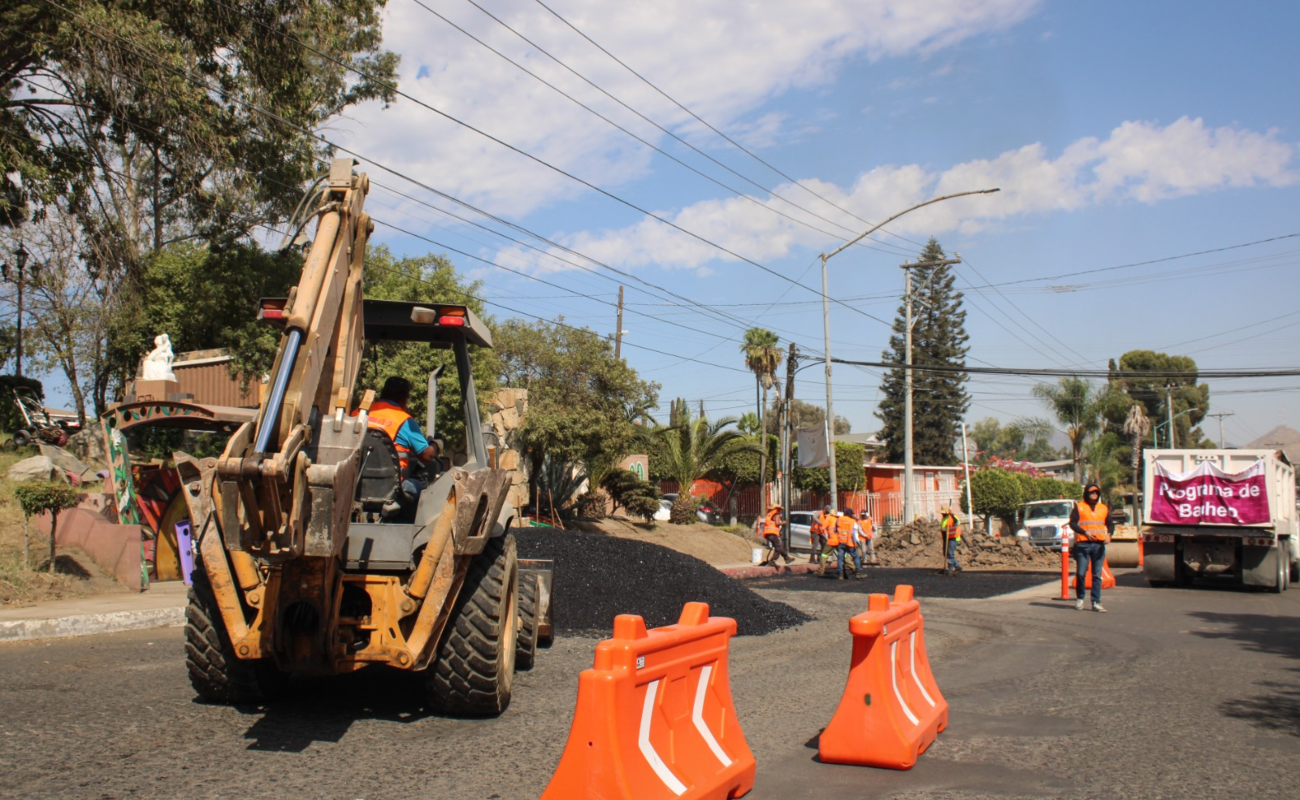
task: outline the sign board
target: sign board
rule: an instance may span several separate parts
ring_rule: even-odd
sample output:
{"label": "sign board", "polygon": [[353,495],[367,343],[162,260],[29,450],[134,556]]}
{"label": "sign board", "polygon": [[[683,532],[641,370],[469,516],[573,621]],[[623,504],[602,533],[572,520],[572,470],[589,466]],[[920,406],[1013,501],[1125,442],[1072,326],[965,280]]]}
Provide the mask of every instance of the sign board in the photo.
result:
{"label": "sign board", "polygon": [[1158,462],[1153,463],[1153,493],[1150,504],[1150,522],[1184,525],[1214,524],[1225,525],[1256,525],[1270,522],[1269,500],[1263,459],[1239,472],[1229,474],[1216,464],[1206,461],[1190,472],[1178,473],[1170,471]]}

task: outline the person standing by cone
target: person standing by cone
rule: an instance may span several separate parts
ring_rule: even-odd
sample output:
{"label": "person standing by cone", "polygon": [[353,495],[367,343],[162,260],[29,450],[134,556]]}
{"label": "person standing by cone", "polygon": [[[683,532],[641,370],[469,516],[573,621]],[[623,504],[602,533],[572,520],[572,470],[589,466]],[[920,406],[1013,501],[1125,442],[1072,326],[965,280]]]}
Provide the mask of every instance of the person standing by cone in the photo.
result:
{"label": "person standing by cone", "polygon": [[944,572],[949,575],[954,575],[962,571],[962,566],[957,562],[956,553],[961,541],[961,534],[960,521],[952,512],[950,507],[945,506],[941,511],[940,529],[945,543],[947,563]]}
{"label": "person standing by cone", "polygon": [[772,549],[772,554],[769,560],[764,562],[761,566],[769,566],[778,567],[777,559],[783,557],[787,565],[794,560],[787,551],[781,537],[781,532],[784,521],[782,516],[783,508],[780,504],[774,504],[768,511],[762,522],[762,535]]}
{"label": "person standing by cone", "polygon": [[1107,612],[1101,603],[1102,576],[1106,544],[1115,530],[1108,506],[1100,501],[1100,487],[1091,483],[1085,487],[1083,500],[1076,503],[1070,517],[1069,524],[1075,535],[1072,552],[1077,564],[1076,573],[1076,610],[1083,610],[1085,585],[1089,568],[1092,572],[1091,607],[1093,611],[1103,613]]}

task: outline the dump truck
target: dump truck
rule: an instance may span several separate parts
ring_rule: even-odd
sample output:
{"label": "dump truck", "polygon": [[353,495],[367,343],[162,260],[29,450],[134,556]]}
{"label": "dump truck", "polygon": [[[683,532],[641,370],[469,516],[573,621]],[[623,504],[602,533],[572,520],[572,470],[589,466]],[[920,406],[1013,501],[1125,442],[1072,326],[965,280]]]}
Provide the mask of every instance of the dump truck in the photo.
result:
{"label": "dump truck", "polygon": [[[377,665],[424,673],[425,697],[414,701],[448,713],[471,716],[499,715],[510,702],[514,671],[531,667],[536,647],[549,636],[550,564],[539,559],[522,568],[510,529],[515,511],[504,503],[511,480],[484,435],[468,348],[492,346],[490,330],[467,306],[363,299],[364,248],[374,225],[362,209],[369,180],[347,159],[335,160],[313,205],[318,223],[297,285],[286,298],[262,300],[257,316],[283,332],[256,417],[234,431],[218,459],[175,454],[196,539],[196,566],[186,614],[186,662],[192,686],[203,701],[243,703],[274,696],[289,676],[349,673]],[[373,391],[358,395],[356,383],[366,342],[417,342],[452,352],[465,433],[464,443],[434,461],[413,509],[397,501],[404,475],[392,439],[366,424]],[[426,434],[437,432],[436,372],[429,376]]]}
{"label": "dump truck", "polygon": [[1154,450],[1144,452],[1145,467],[1142,540],[1144,551],[1144,574],[1150,586],[1189,586],[1201,579],[1236,583],[1281,592],[1300,575],[1300,537],[1297,532],[1295,469],[1279,450]]}

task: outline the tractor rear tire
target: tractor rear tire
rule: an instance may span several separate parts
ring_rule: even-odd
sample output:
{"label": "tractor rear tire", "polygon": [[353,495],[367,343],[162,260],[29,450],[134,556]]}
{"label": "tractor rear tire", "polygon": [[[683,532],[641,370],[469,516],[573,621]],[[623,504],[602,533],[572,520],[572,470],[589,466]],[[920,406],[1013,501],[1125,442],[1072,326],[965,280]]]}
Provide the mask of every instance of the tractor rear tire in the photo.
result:
{"label": "tractor rear tire", "polygon": [[185,642],[186,664],[191,684],[201,700],[206,703],[229,705],[258,702],[264,698],[263,683],[259,678],[259,672],[274,670],[271,666],[239,659],[235,654],[210,585],[203,569],[199,567],[193,571],[193,584],[189,592],[186,613]]}
{"label": "tractor rear tire", "polygon": [[474,558],[439,644],[427,683],[428,700],[436,711],[455,716],[480,717],[501,715],[510,703],[516,654],[519,584],[516,542],[512,534],[489,539],[483,552]]}
{"label": "tractor rear tire", "polygon": [[32,441],[32,436],[30,432],[26,430],[19,430],[13,433],[12,441],[15,448],[20,448],[29,445]]}
{"label": "tractor rear tire", "polygon": [[536,575],[522,575],[519,582],[518,636],[516,646],[515,667],[516,671],[527,671],[533,669],[538,643],[538,579]]}

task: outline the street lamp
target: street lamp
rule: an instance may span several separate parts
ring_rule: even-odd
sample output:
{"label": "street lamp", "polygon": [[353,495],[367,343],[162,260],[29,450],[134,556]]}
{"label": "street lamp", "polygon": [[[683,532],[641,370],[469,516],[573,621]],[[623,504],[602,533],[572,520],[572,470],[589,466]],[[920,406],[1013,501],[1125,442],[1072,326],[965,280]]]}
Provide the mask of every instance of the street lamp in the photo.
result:
{"label": "street lamp", "polygon": [[878,230],[885,225],[914,210],[946,200],[969,195],[994,193],[1000,191],[998,188],[975,190],[936,197],[915,205],[895,214],[829,253],[820,254],[821,266],[824,336],[826,403],[826,431],[829,461],[830,502],[833,509],[838,509],[836,461],[833,439],[832,370],[831,363],[829,317],[829,296],[826,264],[828,260]]}
{"label": "street lamp", "polygon": [[[21,377],[22,373],[23,343],[22,332],[23,297],[23,274],[29,256],[21,240],[14,254],[17,277],[17,363],[15,375]],[[5,280],[9,281],[9,263],[0,264],[0,272]]]}

